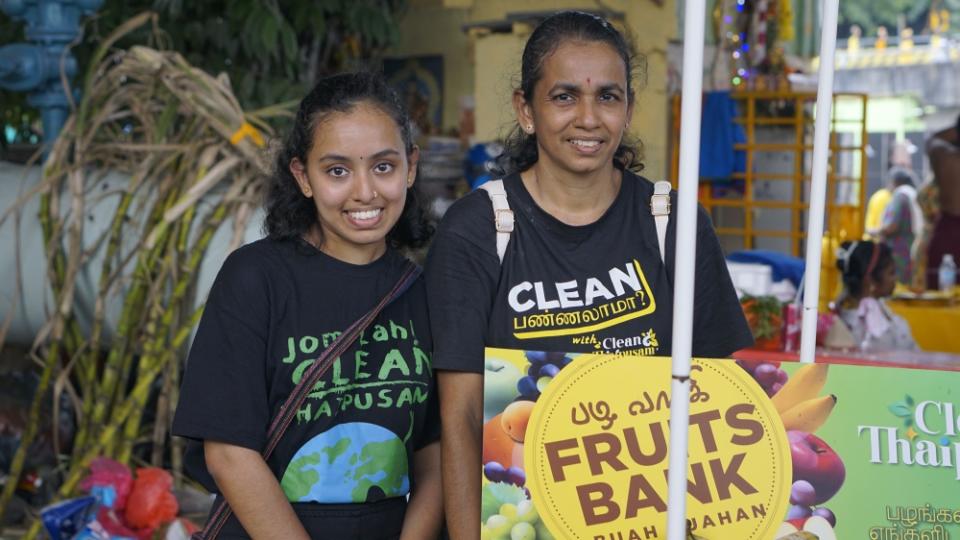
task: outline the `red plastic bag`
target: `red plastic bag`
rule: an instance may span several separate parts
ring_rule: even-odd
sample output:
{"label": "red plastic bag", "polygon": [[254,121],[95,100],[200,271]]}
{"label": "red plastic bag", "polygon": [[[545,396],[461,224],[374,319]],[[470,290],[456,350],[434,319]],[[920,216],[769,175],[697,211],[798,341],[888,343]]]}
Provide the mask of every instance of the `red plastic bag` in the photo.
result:
{"label": "red plastic bag", "polygon": [[125,524],[117,515],[115,511],[105,507],[100,507],[96,519],[102,529],[113,537],[132,538],[138,538],[137,532],[128,528]]}
{"label": "red plastic bag", "polygon": [[152,467],[138,469],[132,490],[127,500],[125,519],[126,524],[136,529],[146,529],[152,531],[162,524],[171,521],[176,517],[178,510],[178,504],[171,490],[173,483],[171,475],[163,469]]}
{"label": "red plastic bag", "polygon": [[100,501],[117,510],[123,510],[133,485],[133,478],[129,468],[122,464],[109,458],[101,457],[93,460],[90,466],[90,474],[80,482],[80,489],[90,494],[95,487],[112,486],[116,497],[113,501]]}

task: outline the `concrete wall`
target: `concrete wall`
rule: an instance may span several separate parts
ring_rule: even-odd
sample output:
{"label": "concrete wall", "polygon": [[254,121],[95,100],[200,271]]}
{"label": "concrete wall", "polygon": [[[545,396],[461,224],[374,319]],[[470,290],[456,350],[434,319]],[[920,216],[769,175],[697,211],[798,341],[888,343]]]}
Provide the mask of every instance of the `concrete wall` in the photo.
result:
{"label": "concrete wall", "polygon": [[468,11],[466,9],[446,8],[434,2],[427,5],[413,5],[401,22],[400,28],[401,38],[399,44],[387,56],[396,57],[432,55],[442,54],[444,71],[443,92],[442,130],[446,132],[457,127],[459,119],[459,104],[461,97],[474,95],[473,53],[470,39],[461,29],[462,25],[467,22]]}
{"label": "concrete wall", "polygon": [[[473,94],[476,104],[476,140],[498,139],[514,122],[510,100],[514,79],[519,76],[520,53],[529,30],[518,26],[513,33],[493,33],[471,37],[460,29],[463,23],[504,20],[509,13],[545,11],[564,9],[597,10],[597,2],[589,0],[475,0],[423,0],[414,2],[401,23],[402,41],[390,55],[444,54],[444,129],[457,125],[460,95]],[[624,13],[626,29],[634,41],[637,50],[646,60],[644,77],[637,81],[639,92],[632,125],[632,134],[644,141],[646,173],[650,178],[663,178],[667,171],[668,123],[667,75],[668,67],[666,52],[668,42],[677,37],[676,0],[665,0],[662,6],[651,0],[610,0],[603,3],[605,8]]]}

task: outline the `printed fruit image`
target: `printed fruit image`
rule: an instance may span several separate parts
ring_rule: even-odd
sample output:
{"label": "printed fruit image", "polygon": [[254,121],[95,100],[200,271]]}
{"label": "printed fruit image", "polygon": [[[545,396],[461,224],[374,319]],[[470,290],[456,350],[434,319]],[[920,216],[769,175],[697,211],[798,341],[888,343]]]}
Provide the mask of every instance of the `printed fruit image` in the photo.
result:
{"label": "printed fruit image", "polygon": [[490,462],[496,462],[506,468],[515,465],[522,465],[522,444],[518,444],[503,428],[503,414],[498,414],[484,424],[483,436],[482,461],[485,465]]}
{"label": "printed fruit image", "polygon": [[[841,488],[845,479],[846,471],[841,458],[827,443],[812,433],[823,426],[838,403],[837,395],[819,395],[826,384],[829,364],[813,364],[800,365],[789,378],[785,378],[777,391],[772,394],[771,401],[776,408],[786,431],[791,450],[793,483],[791,488],[789,501],[791,505],[785,517],[785,521],[775,538],[799,539],[824,534],[826,538],[836,538],[833,529],[837,520],[832,511],[819,505],[831,499]],[[772,364],[739,361],[737,362],[761,384],[776,380],[776,372]],[[829,532],[820,531],[824,523],[829,527]],[[806,528],[809,521],[812,528]]]}
{"label": "printed fruit image", "polygon": [[814,489],[813,504],[821,504],[835,495],[843,484],[845,477],[845,468],[840,457],[826,442],[812,434],[800,431],[788,431],[787,434],[791,450],[793,465],[793,481],[806,480]]}
{"label": "printed fruit image", "polygon": [[502,482],[506,481],[506,468],[498,462],[494,461],[490,461],[484,464],[483,471],[484,476],[491,482]]}
{"label": "printed fruit image", "polygon": [[537,540],[554,540],[555,538],[549,531],[543,523],[542,521],[538,521],[535,525],[535,528],[537,532]]}
{"label": "printed fruit image", "polygon": [[500,482],[484,484],[481,496],[481,539],[492,540],[555,540],[540,519],[539,513],[525,491],[517,486]]}
{"label": "printed fruit image", "polygon": [[513,526],[510,532],[510,540],[535,540],[537,536],[534,526],[529,523],[523,522],[519,522]]}
{"label": "printed fruit image", "polygon": [[758,383],[768,396],[772,396],[779,392],[788,379],[788,374],[784,370],[780,368],[780,362],[775,361],[755,360],[737,360],[736,363],[742,368]]}
{"label": "printed fruit image", "polygon": [[805,480],[798,480],[793,483],[791,490],[790,501],[793,505],[810,506],[815,504],[816,494],[812,484]]}
{"label": "printed fruit image", "polygon": [[817,540],[817,537],[810,532],[802,531],[792,522],[784,522],[777,531],[773,537],[777,540]]}
{"label": "printed fruit image", "polygon": [[481,518],[485,524],[491,516],[499,515],[502,507],[507,504],[511,504],[517,506],[527,498],[522,488],[509,484],[501,482],[492,482],[484,485],[481,494]]}
{"label": "printed fruit image", "polygon": [[484,419],[488,420],[498,414],[518,396],[516,385],[518,380],[522,375],[521,371],[512,363],[498,358],[487,358],[485,362],[484,381]]}
{"label": "printed fruit image", "polygon": [[837,403],[837,398],[834,394],[807,400],[796,405],[780,415],[786,431],[802,431],[810,433],[814,432],[824,424]]}
{"label": "printed fruit image", "polygon": [[803,505],[792,504],[787,514],[786,518],[788,521],[798,519],[805,519],[809,517],[813,514],[813,510],[810,507]]}
{"label": "printed fruit image", "polygon": [[501,426],[506,433],[516,442],[523,443],[528,422],[535,404],[534,402],[521,400],[513,402],[506,407],[501,415]]}
{"label": "printed fruit image", "polygon": [[819,516],[814,516],[805,520],[802,524],[802,529],[798,529],[802,532],[810,533],[819,540],[837,540],[837,537],[833,527],[827,520]]}
{"label": "printed fruit image", "polygon": [[832,527],[836,527],[837,520],[833,512],[827,508],[823,507],[818,507],[813,510],[813,515],[821,517],[825,519],[829,522]]}
{"label": "printed fruit image", "polygon": [[524,400],[536,401],[552,380],[565,367],[573,360],[564,353],[560,353],[537,351],[526,351],[525,356],[529,363],[526,374],[516,381],[516,390]]}
{"label": "printed fruit image", "polygon": [[517,518],[522,521],[533,524],[539,520],[539,515],[533,503],[528,499],[527,499],[520,502],[517,506]]}
{"label": "printed fruit image", "polygon": [[771,399],[778,412],[782,414],[788,411],[793,407],[805,401],[818,397],[826,382],[829,365],[825,364],[812,363],[803,365],[793,375]]}

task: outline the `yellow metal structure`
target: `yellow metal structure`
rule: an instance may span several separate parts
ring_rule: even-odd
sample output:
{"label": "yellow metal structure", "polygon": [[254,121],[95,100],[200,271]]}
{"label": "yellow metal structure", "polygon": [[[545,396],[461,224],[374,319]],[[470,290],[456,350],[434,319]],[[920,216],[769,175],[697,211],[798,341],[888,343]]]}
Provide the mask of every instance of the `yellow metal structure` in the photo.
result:
{"label": "yellow metal structure", "polygon": [[[733,196],[715,197],[709,179],[702,179],[699,201],[717,222],[717,210],[723,208],[734,208],[742,210],[742,226],[733,227],[720,225],[716,230],[722,242],[726,239],[746,249],[755,248],[759,238],[789,238],[789,255],[802,256],[805,244],[810,171],[812,161],[813,115],[816,99],[816,93],[784,91],[740,91],[730,94],[737,103],[738,115],[733,121],[742,126],[746,136],[745,143],[735,145],[735,149],[745,153],[745,171],[733,175],[732,179],[742,181],[742,194],[738,189]],[[820,298],[821,309],[839,293],[839,276],[835,266],[836,247],[844,240],[860,238],[863,232],[863,212],[865,201],[867,158],[867,134],[866,127],[867,95],[838,93],[834,97],[830,144],[831,154],[828,168],[825,234],[823,241]],[[675,184],[678,173],[680,95],[672,98],[671,149],[671,179]],[[780,228],[763,228],[756,223],[755,214],[763,209],[780,209],[790,211],[789,225]],[[780,200],[756,200],[755,189],[760,182],[788,182],[791,195]],[[792,159],[792,172],[763,170],[757,166],[759,156],[764,153],[787,153]],[[789,143],[771,142],[764,135],[775,129],[779,134],[792,133]],[[852,117],[838,118],[836,113],[842,102],[844,111],[860,111]]]}

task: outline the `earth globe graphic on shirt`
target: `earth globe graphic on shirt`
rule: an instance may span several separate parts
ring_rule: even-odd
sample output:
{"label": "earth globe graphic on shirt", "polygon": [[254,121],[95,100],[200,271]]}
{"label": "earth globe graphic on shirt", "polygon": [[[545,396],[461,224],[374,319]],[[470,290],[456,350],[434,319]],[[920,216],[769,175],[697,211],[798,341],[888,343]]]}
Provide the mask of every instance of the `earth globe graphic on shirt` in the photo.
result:
{"label": "earth globe graphic on shirt", "polygon": [[355,422],[338,425],[312,438],[295,453],[281,479],[281,486],[288,499],[293,502],[349,503],[372,502],[386,498],[405,495],[409,490],[408,468],[405,444],[391,431],[379,425]]}

